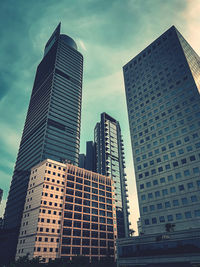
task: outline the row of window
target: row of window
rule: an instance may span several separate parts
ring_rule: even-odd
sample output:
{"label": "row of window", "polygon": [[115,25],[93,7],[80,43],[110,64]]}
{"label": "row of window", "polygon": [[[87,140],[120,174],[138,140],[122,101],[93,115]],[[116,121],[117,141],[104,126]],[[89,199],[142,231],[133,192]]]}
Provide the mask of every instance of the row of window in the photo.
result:
{"label": "row of window", "polygon": [[[85,255],[106,255],[108,252],[108,250],[103,248],[97,249],[99,248],[87,248],[83,247],[82,249],[79,247],[75,247],[67,246],[69,247],[63,246],[61,250],[61,254],[65,254],[69,255],[73,254],[74,255],[79,255],[81,254],[81,250],[82,250],[82,254]],[[114,249],[109,249],[109,253],[113,254],[114,253]],[[94,246],[96,246],[95,243]]]}
{"label": "row of window", "polygon": [[[75,192],[75,196],[87,198],[85,199],[90,199],[97,200],[97,202],[99,198],[99,201],[104,202],[105,202],[105,198],[106,199],[108,203],[112,203],[112,194],[107,192],[106,193],[105,195],[105,191],[101,191],[100,189],[98,193],[97,189],[92,189],[92,193],[97,195],[93,195],[89,193],[84,193],[80,191],[77,191],[73,189],[68,189],[67,187],[66,192],[66,194],[73,196]],[[78,186],[76,189],[80,190],[79,189]],[[104,197],[106,196],[107,198]]]}
{"label": "row of window", "polygon": [[[165,196],[169,194],[170,191],[170,193],[174,193],[176,192],[176,188],[174,187],[169,188],[171,189],[163,189],[160,191],[155,191],[153,195],[153,193],[143,194],[141,196],[141,200],[144,201],[148,199],[149,200],[153,199],[155,195],[155,198],[162,197],[160,196]],[[185,190],[186,189],[186,185],[182,184],[180,185],[178,185],[178,191],[180,192]],[[188,183],[187,184],[187,189],[194,189],[194,183],[192,182]],[[200,182],[200,181],[197,181],[198,183],[198,188],[200,184],[199,182]]]}
{"label": "row of window", "polygon": [[63,196],[53,195],[55,194],[50,194],[46,192],[42,192],[42,196],[54,198],[59,199],[57,198],[63,199]]}
{"label": "row of window", "polygon": [[42,218],[38,218],[38,222],[43,222],[55,224],[58,223],[56,224],[61,224],[61,221],[60,220],[56,221],[55,219],[48,219],[44,218],[46,219]]}
{"label": "row of window", "polygon": [[[175,92],[171,90],[171,89],[180,84],[188,79],[188,77],[187,75],[183,77],[181,77],[181,80],[178,80],[172,84],[172,79],[166,80],[163,83],[164,78],[162,77],[160,81],[158,81],[158,80],[154,82],[154,85],[151,84],[147,85],[149,87],[144,88],[141,93],[141,90],[138,95],[135,93],[138,91],[134,89],[133,94],[134,92],[134,95],[129,93],[127,96],[128,100],[128,102],[132,102],[132,104],[134,100],[135,107],[132,110],[131,108],[130,113],[133,113],[134,110],[138,112],[137,114],[136,112],[136,116],[137,118],[140,113],[139,105],[138,107],[137,105],[139,101],[135,99],[137,99],[142,100],[146,98],[149,99],[151,98],[152,102],[154,99],[158,99],[160,97],[164,97],[166,100],[166,93],[165,95],[163,94],[167,92],[168,96],[171,95],[173,96],[178,94],[179,91],[178,90]],[[143,114],[145,113],[145,109],[143,103],[142,104],[141,102],[140,107],[144,109],[141,110],[141,114]],[[152,89],[154,86],[157,86],[153,91]],[[165,87],[165,89],[161,91],[160,89],[162,88]],[[161,87],[158,86],[157,87],[160,82]],[[148,89],[150,89],[151,91],[147,92]],[[136,85],[132,85],[132,89],[134,86]],[[189,93],[187,92],[186,92],[187,94]],[[132,107],[131,104],[130,107]],[[150,110],[150,105],[149,108]]]}
{"label": "row of window", "polygon": [[[106,225],[100,225],[100,232],[98,231],[94,232],[96,231],[83,230],[75,229],[72,230],[71,228],[63,228],[63,235],[66,236],[78,236],[89,237],[87,238],[92,237],[106,239],[113,239],[114,237],[113,233],[102,232],[102,231],[106,231]],[[98,242],[98,240],[95,241]]]}
{"label": "row of window", "polygon": [[64,190],[65,189],[57,187],[51,186],[47,185],[49,184],[45,184],[44,183],[43,188],[45,188],[49,189],[63,192]]}
{"label": "row of window", "polygon": [[[176,179],[184,177],[187,177],[193,175],[191,176],[195,175],[195,176],[199,174],[199,167],[194,167],[191,172],[189,169],[186,169],[181,172],[179,172],[175,173],[175,175]],[[156,173],[156,169],[152,169],[151,171],[147,171],[143,173],[138,174],[138,178],[140,179],[151,176],[151,175],[155,175]],[[160,173],[164,171],[164,167],[160,166],[159,168],[158,166],[158,172]],[[170,164],[166,164],[168,165],[165,165],[165,170],[170,170]],[[178,162],[174,162],[176,166],[172,166],[174,167],[178,167]],[[174,168],[173,169],[174,171]]]}
{"label": "row of window", "polygon": [[46,214],[44,213],[48,214],[57,215],[61,216],[62,214],[63,213],[54,210],[40,209],[39,210],[40,213],[42,213]]}
{"label": "row of window", "polygon": [[93,246],[93,245],[102,247],[106,247],[108,245],[109,247],[113,247],[114,246],[114,242],[109,240],[107,241],[105,240],[87,239],[73,238],[73,239],[69,237],[63,237],[62,240],[62,244],[65,245],[71,245],[71,243],[74,245],[81,245],[86,246],[84,245],[91,246],[89,245]]}
{"label": "row of window", "polygon": [[[113,219],[109,219],[112,218],[112,213],[109,214],[109,217],[111,218],[100,217],[91,215],[91,216],[87,214],[76,213],[75,215],[74,213],[74,218],[77,219],[85,221],[89,221],[102,223],[113,224]],[[72,220],[64,220],[64,225],[67,226],[72,226]],[[81,227],[81,222],[76,223],[75,221],[76,225],[78,225],[75,227]]]}
{"label": "row of window", "polygon": [[[141,86],[136,89],[134,83],[132,86],[132,91],[130,94],[130,87],[128,90],[127,96],[129,104],[129,111],[131,115],[133,108],[137,111],[137,110],[142,109],[142,115],[146,109],[147,113],[150,109],[153,113],[154,109],[160,107],[159,108],[161,111],[165,109],[170,108],[168,113],[170,114],[172,110],[171,111],[174,102],[176,111],[180,108],[180,104],[182,105],[185,112],[188,113],[191,111],[191,106],[186,108],[189,102],[188,101],[189,97],[195,93],[192,90],[188,91],[185,84],[179,87],[177,87],[177,83],[181,84],[180,80],[173,84],[172,83],[172,79],[166,81],[170,84],[163,82],[157,87],[158,81],[156,81],[154,85],[149,84],[147,88],[144,82],[145,88],[141,88]],[[189,77],[184,75],[179,78],[184,82]],[[190,102],[194,102],[196,99],[190,99]],[[177,106],[176,103],[179,98],[179,103]],[[145,99],[146,98],[146,102],[143,102]],[[174,91],[174,85],[176,88]],[[195,111],[198,108],[194,108]],[[149,100],[151,96],[151,101]],[[174,77],[175,79],[178,77]],[[137,94],[134,93],[139,93]]]}
{"label": "row of window", "polygon": [[148,206],[144,206],[143,209],[143,213],[152,212],[153,212],[157,209],[158,210],[166,209],[167,208],[176,207],[189,204],[189,202],[192,203],[198,202],[198,199],[196,195],[192,195],[189,201],[187,197],[181,198],[181,200],[177,199],[175,199],[171,201],[167,201],[163,203],[159,203],[155,205],[153,204]]}
{"label": "row of window", "polygon": [[[64,182],[59,182],[61,181],[59,180],[51,179],[48,177],[44,177],[44,180],[53,182],[53,183],[57,182],[55,183],[59,184],[62,183],[60,184],[64,185]],[[64,175],[63,178],[65,177]]]}
{"label": "row of window", "polygon": [[194,217],[200,217],[200,210],[196,210],[192,213],[191,211],[187,211],[183,213],[185,214],[179,213],[178,213],[174,215],[160,216],[159,218],[155,217],[151,219],[151,222],[150,219],[145,219],[144,221],[145,225],[156,224],[158,223],[171,222],[175,220],[190,219]]}
{"label": "row of window", "polygon": [[[78,198],[71,196],[66,195],[65,201],[67,202],[71,202],[71,203],[75,202],[76,203],[85,205],[90,206],[91,201],[87,200],[86,199],[90,199],[105,203],[105,202],[110,203],[111,203],[112,199],[110,202],[107,198],[94,195],[91,195],[87,193],[87,195],[85,192],[84,197],[85,199],[80,198]],[[112,209],[112,206],[107,205],[107,209]],[[101,207],[104,205],[100,205],[102,203],[99,203],[99,207],[101,206]],[[76,195],[78,195],[77,193]]]}
{"label": "row of window", "polygon": [[[159,122],[144,129],[145,126],[147,126],[147,122],[140,124],[136,127],[132,129],[133,133],[137,133],[137,131],[139,131],[143,130],[143,131],[138,133],[139,136],[142,136],[144,133],[145,135],[155,130],[157,130],[158,131],[162,124]],[[172,113],[172,108],[171,108],[167,110],[169,111],[168,112],[170,117],[170,121],[172,121],[176,120],[177,124],[178,122],[179,126],[181,126],[186,124],[185,115],[184,118],[182,119],[181,120],[182,112],[174,113],[171,117],[170,113]],[[190,123],[192,121],[188,121],[189,118],[188,116],[187,122],[188,130],[190,131],[194,130],[198,127],[198,123],[195,123],[195,122],[189,125],[188,126],[188,122]],[[189,106],[188,108],[183,111],[186,113],[192,112]],[[198,107],[198,104],[195,104],[191,106],[196,110],[196,107]],[[164,109],[164,105],[161,105],[160,108]],[[163,111],[156,109],[159,113]],[[167,123],[163,121],[163,124]],[[164,113],[160,113],[163,114],[164,116]],[[161,133],[160,131],[159,136]]]}
{"label": "row of window", "polygon": [[[173,169],[179,166],[180,165],[184,165],[190,162],[188,162],[188,161],[192,162],[196,160],[196,159],[195,155],[191,155],[193,156],[189,156],[188,159],[184,158],[179,161],[176,161],[166,164],[165,167],[163,166],[158,167],[158,169],[152,169],[151,171],[152,176],[158,172],[156,171],[161,172],[165,170],[168,170]],[[138,165],[137,168],[137,170],[141,170],[153,165],[159,163],[161,163],[161,158],[157,158],[155,162],[155,160],[151,160],[148,164],[148,162],[143,163],[142,165]],[[175,157],[176,153],[174,152],[169,153],[174,156],[172,157]],[[145,176],[149,176],[145,173]]]}
{"label": "row of window", "polygon": [[[138,111],[135,115],[129,116],[131,120],[131,125],[134,126],[140,124],[142,121],[144,126],[148,126],[148,124],[157,123],[161,123],[162,116],[158,115],[153,118],[148,119],[150,115],[153,116],[151,113],[145,113],[144,111],[141,115]],[[168,108],[178,103],[178,101],[180,101],[181,100],[176,98],[178,97],[171,96],[173,103],[172,103],[166,100],[170,97],[167,94],[164,98],[160,98],[158,101],[154,102],[156,108],[156,106],[158,106],[163,105],[164,101],[166,103],[166,107]],[[191,89],[191,92],[188,92],[187,95],[184,96],[186,98],[187,96],[188,100],[189,101],[184,101],[181,103],[185,106],[186,104],[191,105],[193,105],[196,101],[196,97],[192,96],[191,98],[188,94],[192,95],[191,94],[193,93]],[[188,121],[189,119],[189,117],[193,119],[198,119],[199,117],[199,112],[192,112],[187,118]],[[178,98],[183,98],[183,92],[182,91],[182,95]],[[146,104],[150,102],[150,100],[145,101],[147,102]],[[155,98],[156,97],[152,97],[154,101]],[[191,101],[188,103],[186,102]],[[141,100],[142,102],[142,97]]]}
{"label": "row of window", "polygon": [[[158,186],[162,185],[166,183],[172,183],[170,182],[174,181],[174,176],[177,180],[178,179],[182,178],[182,174],[179,172],[177,173],[174,174],[176,175],[168,175],[167,178],[163,177],[162,177],[159,179],[155,179],[151,182],[152,181],[149,181],[144,184],[145,183],[140,184],[140,190],[142,190],[146,188],[147,189],[153,186]],[[199,171],[199,167],[197,167],[193,168],[193,170],[194,174],[198,174],[200,173]],[[184,175],[185,176],[189,176],[190,174],[189,170],[185,170],[187,171],[183,171]],[[200,181],[198,180],[195,182],[197,183],[197,187],[200,187]],[[187,187],[190,188],[191,188],[191,186]],[[193,186],[194,188],[194,185]],[[171,189],[170,190],[171,192]]]}
{"label": "row of window", "polygon": [[58,207],[62,207],[63,205],[62,204],[58,204],[57,202],[52,203],[54,202],[41,201],[41,204],[51,206]]}
{"label": "row of window", "polygon": [[37,231],[40,232],[42,232],[51,233],[49,232],[54,233],[60,233],[60,229],[48,228],[41,227],[37,227]]}

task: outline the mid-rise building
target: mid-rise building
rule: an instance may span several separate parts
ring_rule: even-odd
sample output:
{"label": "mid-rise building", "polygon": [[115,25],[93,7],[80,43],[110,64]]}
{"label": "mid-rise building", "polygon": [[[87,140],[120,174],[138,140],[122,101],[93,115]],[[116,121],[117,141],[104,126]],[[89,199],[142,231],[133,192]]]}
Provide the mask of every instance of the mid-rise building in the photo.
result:
{"label": "mid-rise building", "polygon": [[165,232],[167,225],[171,225],[175,231],[199,227],[200,219],[200,198],[199,194],[200,184],[200,97],[199,93],[200,91],[199,75],[200,71],[200,58],[174,26],[173,26],[129,62],[123,67],[130,129],[138,195],[142,228],[144,233],[160,233]]}
{"label": "mid-rise building", "polygon": [[89,171],[67,163],[62,163],[47,159],[32,168],[27,191],[17,248],[16,259],[28,253],[30,258],[40,256],[43,260],[43,262],[47,262],[51,259],[61,258],[66,259],[71,259],[77,255],[84,255],[91,261],[97,261],[109,255],[114,258],[114,242],[117,234],[116,221],[116,213],[113,186],[113,182],[111,178],[100,174]]}
{"label": "mid-rise building", "polygon": [[116,203],[117,229],[118,234],[118,238],[124,237],[129,235],[129,222],[128,217],[129,213],[128,208],[128,199],[127,180],[125,171],[125,167],[124,146],[120,127],[119,122],[106,113],[101,113],[101,121],[97,123],[94,132],[94,137],[96,153],[96,171],[101,174],[111,176],[114,182],[114,188]]}
{"label": "mid-rise building", "polygon": [[[78,165],[80,133],[82,86],[83,56],[78,52],[76,44],[72,38],[64,34],[60,34],[60,23],[46,44],[43,58],[38,66],[33,87],[28,110],[24,128],[16,162],[9,193],[4,217],[6,229],[16,229],[16,236],[18,235],[30,173],[30,169],[37,164],[47,158],[62,162],[63,160],[67,159],[73,164]],[[17,238],[12,241],[13,251],[14,256],[16,247]]]}

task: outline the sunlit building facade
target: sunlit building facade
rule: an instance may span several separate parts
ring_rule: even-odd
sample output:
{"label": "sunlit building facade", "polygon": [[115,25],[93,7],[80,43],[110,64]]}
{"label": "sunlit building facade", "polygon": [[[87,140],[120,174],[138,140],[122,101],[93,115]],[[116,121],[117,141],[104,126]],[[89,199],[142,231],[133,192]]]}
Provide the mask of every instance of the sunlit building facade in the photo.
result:
{"label": "sunlit building facade", "polygon": [[84,255],[91,261],[97,261],[104,257],[109,256],[114,257],[114,242],[117,234],[116,223],[116,214],[113,187],[113,182],[111,178],[77,167],[68,163],[64,164],[48,159],[32,168],[26,197],[18,242],[16,259],[29,253],[30,258],[40,256],[43,260],[43,262],[47,262],[51,259],[61,258],[66,259],[71,259],[77,255]]}

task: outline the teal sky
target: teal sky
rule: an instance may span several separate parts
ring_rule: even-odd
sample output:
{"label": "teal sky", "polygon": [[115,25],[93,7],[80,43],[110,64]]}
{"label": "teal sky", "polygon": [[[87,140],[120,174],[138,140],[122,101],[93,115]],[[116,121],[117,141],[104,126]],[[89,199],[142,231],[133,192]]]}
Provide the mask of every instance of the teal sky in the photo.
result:
{"label": "teal sky", "polygon": [[24,124],[30,96],[33,84],[36,68],[42,57],[45,44],[56,26],[61,21],[61,32],[71,36],[76,42],[84,58],[84,73],[81,131],[81,152],[85,152],[85,142],[93,139],[93,132],[95,124],[99,121],[101,112],[107,112],[120,122],[124,138],[130,200],[132,226],[136,229],[136,222],[139,216],[133,166],[124,88],[122,70],[123,65],[136,55],[156,38],[174,24],[196,51],[200,53],[200,39],[199,35],[200,25],[200,0],[194,0],[72,0],[36,0],[32,1],[22,0],[1,1],[0,18],[1,22],[0,59],[0,176],[0,186],[4,191],[3,201],[0,207],[0,217],[3,213],[10,183]]}

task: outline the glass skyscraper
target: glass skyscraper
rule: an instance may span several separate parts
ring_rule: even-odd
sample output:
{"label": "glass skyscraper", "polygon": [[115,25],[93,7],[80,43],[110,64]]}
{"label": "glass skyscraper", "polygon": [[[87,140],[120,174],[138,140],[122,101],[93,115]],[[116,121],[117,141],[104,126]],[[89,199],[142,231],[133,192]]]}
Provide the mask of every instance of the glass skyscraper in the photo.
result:
{"label": "glass skyscraper", "polygon": [[124,147],[119,122],[117,121],[106,113],[101,113],[101,122],[97,123],[94,131],[94,136],[96,155],[96,171],[101,174],[108,176],[111,176],[114,182],[114,187],[117,223],[117,227],[118,239],[129,235],[129,227],[128,214],[129,216],[128,207],[128,199],[127,186],[126,182],[127,180],[125,170],[125,166]]}
{"label": "glass skyscraper", "polygon": [[59,24],[48,41],[45,47],[43,59],[38,66],[33,87],[28,110],[22,137],[19,149],[6,207],[5,214],[5,226],[7,229],[16,228],[16,234],[19,230],[27,189],[30,170],[30,168],[47,158],[61,162],[67,160],[74,165],[78,165],[80,134],[81,105],[82,91],[83,56],[78,52],[76,43],[68,36],[60,33],[60,29],[61,25]]}
{"label": "glass skyscraper", "polygon": [[123,67],[129,120],[130,129],[139,203],[142,228],[144,234],[162,233],[169,230],[179,231],[194,228],[198,228],[200,224],[200,111],[200,58],[174,26],[173,26],[163,34]]}

